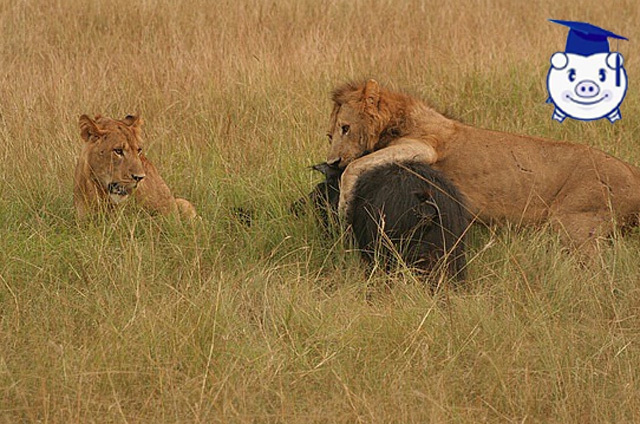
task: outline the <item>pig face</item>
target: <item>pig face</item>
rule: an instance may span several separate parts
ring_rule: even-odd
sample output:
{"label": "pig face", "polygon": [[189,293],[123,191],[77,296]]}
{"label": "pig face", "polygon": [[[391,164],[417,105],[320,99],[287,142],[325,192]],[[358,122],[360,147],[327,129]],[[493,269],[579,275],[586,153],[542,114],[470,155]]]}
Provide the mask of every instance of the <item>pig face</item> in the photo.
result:
{"label": "pig face", "polygon": [[[595,120],[607,117],[613,122],[612,116],[616,114],[619,106],[625,97],[627,86],[627,74],[622,66],[623,56],[619,52],[599,53],[588,56],[569,53],[557,52],[551,58],[551,65],[547,79],[547,83],[550,100],[554,103],[556,110],[569,117],[580,120]],[[619,66],[619,72],[615,71]]]}

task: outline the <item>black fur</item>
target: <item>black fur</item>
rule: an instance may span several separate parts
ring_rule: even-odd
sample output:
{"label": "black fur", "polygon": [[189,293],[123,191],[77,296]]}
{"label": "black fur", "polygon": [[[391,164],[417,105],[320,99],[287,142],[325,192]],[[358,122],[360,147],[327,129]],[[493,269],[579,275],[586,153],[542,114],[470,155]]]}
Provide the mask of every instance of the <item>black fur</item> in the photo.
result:
{"label": "black fur", "polygon": [[[371,169],[360,176],[354,189],[354,196],[347,217],[347,223],[351,226],[354,238],[364,258],[370,262],[377,258],[382,261],[387,269],[394,265],[398,256],[410,267],[427,273],[443,263],[448,274],[458,279],[464,279],[466,262],[464,254],[465,231],[471,222],[461,194],[454,185],[439,172],[425,164],[414,162],[400,164],[388,164]],[[325,226],[329,225],[328,214],[336,214],[339,198],[339,184],[342,171],[325,163],[313,167],[325,174],[326,180],[316,186],[309,197],[318,211]]]}
{"label": "black fur", "polygon": [[339,190],[339,183],[343,170],[335,166],[330,165],[326,163],[321,163],[311,167],[312,169],[322,173],[325,177],[325,181],[318,184],[309,195],[294,202],[291,206],[290,210],[298,217],[304,209],[306,204],[310,202],[325,230],[330,231],[331,225],[338,222],[338,207],[340,191]]}

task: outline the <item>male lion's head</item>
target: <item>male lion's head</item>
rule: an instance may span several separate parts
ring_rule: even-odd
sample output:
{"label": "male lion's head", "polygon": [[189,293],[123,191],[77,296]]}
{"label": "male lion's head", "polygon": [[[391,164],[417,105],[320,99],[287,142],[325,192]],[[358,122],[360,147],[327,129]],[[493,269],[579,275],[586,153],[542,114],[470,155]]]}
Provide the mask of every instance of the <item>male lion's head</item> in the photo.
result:
{"label": "male lion's head", "polygon": [[83,151],[91,176],[95,183],[104,190],[112,201],[117,204],[127,199],[137,187],[138,183],[145,177],[145,172],[142,162],[142,148],[140,134],[140,128],[142,121],[141,117],[128,115],[124,119],[119,120],[98,116],[93,120],[86,115],[82,115],[79,120],[81,135],[85,142],[85,147]]}
{"label": "male lion's head", "polygon": [[328,164],[344,167],[357,158],[381,148],[389,141],[389,137],[398,137],[395,133],[397,126],[392,119],[398,110],[396,95],[386,91],[381,92],[381,88],[376,81],[371,79],[365,83],[358,84],[349,83],[337,88],[333,93],[332,98],[334,105],[330,120],[328,135],[331,145],[327,160]]}

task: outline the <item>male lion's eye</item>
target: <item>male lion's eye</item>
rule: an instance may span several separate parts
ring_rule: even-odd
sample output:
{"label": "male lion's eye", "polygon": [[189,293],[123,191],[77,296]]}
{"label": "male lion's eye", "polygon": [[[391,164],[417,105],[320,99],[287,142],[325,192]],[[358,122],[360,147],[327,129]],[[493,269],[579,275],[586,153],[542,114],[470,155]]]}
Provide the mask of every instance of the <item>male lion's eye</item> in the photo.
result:
{"label": "male lion's eye", "polygon": [[124,152],[123,153],[123,149],[115,149],[113,150],[115,154],[119,156],[123,156]]}
{"label": "male lion's eye", "polygon": [[341,133],[342,135],[346,135],[349,131],[350,127],[349,125],[343,125],[341,128]]}
{"label": "male lion's eye", "polygon": [[137,153],[139,154],[137,155],[141,155],[142,151],[142,148],[138,148]]}

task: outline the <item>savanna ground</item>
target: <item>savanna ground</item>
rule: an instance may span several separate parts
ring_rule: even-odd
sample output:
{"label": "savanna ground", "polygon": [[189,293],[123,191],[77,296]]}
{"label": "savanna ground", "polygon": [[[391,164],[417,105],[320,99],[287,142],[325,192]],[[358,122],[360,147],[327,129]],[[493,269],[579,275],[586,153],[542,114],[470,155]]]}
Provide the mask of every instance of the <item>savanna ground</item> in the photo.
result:
{"label": "savanna ground", "polygon": [[[389,278],[377,271],[369,275],[354,251],[321,233],[311,217],[295,218],[288,212],[289,203],[308,192],[319,179],[307,167],[325,159],[330,89],[347,80],[374,77],[384,84],[426,98],[438,109],[476,126],[587,143],[640,165],[640,100],[636,91],[640,10],[635,1],[519,2],[305,1],[9,1],[0,1],[0,418],[1,422],[380,422],[640,422],[640,232],[604,245],[592,268],[582,268],[548,229],[473,229],[468,280],[461,288],[431,294],[422,282],[403,270]],[[192,200],[203,219],[193,226],[128,211],[121,215],[78,226],[72,210],[72,168],[82,145],[76,120],[84,113],[121,117],[138,112],[144,117],[147,152],[176,194]],[[552,122],[544,83],[551,53],[564,48],[566,30],[546,18],[590,21],[631,39],[620,44],[631,83],[620,122]],[[255,211],[253,224],[246,228],[232,213],[239,206]]]}

